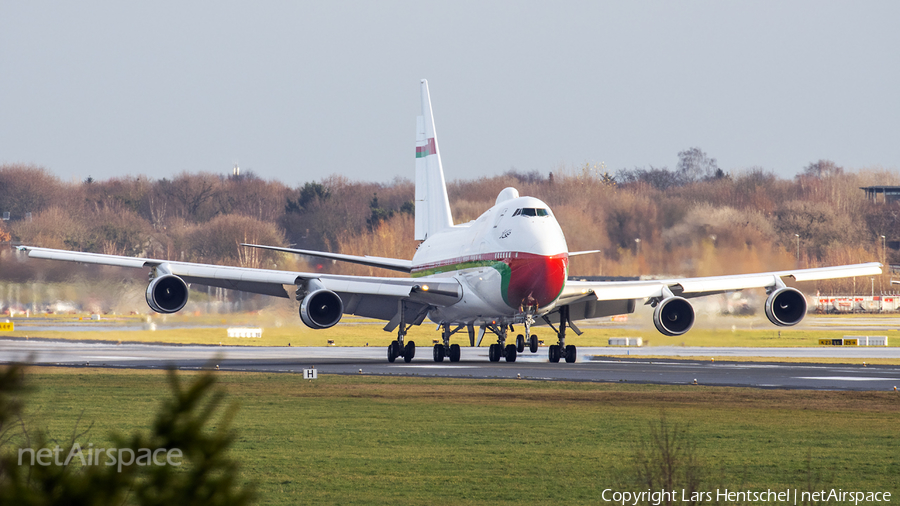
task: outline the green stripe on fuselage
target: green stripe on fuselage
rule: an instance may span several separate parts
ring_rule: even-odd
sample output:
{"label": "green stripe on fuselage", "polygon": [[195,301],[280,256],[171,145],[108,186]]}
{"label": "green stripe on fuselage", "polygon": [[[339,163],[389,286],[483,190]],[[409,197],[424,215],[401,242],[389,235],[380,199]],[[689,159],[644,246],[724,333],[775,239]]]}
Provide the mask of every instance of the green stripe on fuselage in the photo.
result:
{"label": "green stripe on fuselage", "polygon": [[410,275],[415,278],[465,270],[483,267],[489,267],[495,269],[501,276],[501,294],[504,301],[509,306],[508,292],[511,276],[511,271],[508,265],[502,261],[490,260],[478,260],[437,267],[435,268],[414,272]]}

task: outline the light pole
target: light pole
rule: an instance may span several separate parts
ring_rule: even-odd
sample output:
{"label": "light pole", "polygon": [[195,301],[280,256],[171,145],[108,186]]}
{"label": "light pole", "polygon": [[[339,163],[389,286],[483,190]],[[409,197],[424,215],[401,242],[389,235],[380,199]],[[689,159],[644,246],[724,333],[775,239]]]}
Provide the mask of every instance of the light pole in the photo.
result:
{"label": "light pole", "polygon": [[796,260],[799,267],[800,240],[799,242],[800,237],[799,234],[794,234],[796,239]]}
{"label": "light pole", "polygon": [[[885,235],[881,235],[880,237],[882,241],[882,265],[886,264],[886,239]],[[880,290],[883,296],[885,291],[883,284],[883,275],[880,278]]]}

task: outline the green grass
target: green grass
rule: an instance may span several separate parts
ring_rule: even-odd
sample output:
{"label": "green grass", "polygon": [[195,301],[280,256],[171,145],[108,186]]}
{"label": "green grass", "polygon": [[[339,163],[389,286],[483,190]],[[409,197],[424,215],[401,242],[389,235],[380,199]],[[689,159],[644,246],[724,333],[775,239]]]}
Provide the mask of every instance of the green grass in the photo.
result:
{"label": "green grass", "polygon": [[[650,424],[658,421],[662,411],[671,423],[687,428],[707,471],[706,488],[755,489],[806,488],[808,459],[824,485],[856,490],[885,490],[900,494],[900,439],[896,438],[900,395],[892,392],[819,392],[552,382],[322,376],[316,381],[304,381],[299,375],[217,372],[220,383],[241,408],[233,424],[238,434],[232,453],[242,464],[244,478],[258,482],[263,504],[548,504],[598,504],[602,489],[613,488],[631,473],[629,460]],[[66,438],[79,415],[94,424],[87,441],[101,446],[110,431],[145,430],[167,388],[164,374],[156,371],[30,368],[30,384],[37,388],[28,405],[51,432]]]}

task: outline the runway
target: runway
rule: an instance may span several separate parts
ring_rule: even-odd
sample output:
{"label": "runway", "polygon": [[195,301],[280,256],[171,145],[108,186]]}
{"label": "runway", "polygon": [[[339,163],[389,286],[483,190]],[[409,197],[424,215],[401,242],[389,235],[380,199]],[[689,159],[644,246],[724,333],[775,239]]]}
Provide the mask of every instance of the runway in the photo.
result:
{"label": "runway", "polygon": [[[241,347],[115,344],[54,340],[2,339],[0,343],[0,362],[29,361],[39,365],[121,368],[164,368],[172,365],[181,369],[196,369],[211,364],[218,365],[220,370],[289,373],[301,374],[306,368],[316,368],[319,374],[473,378],[499,378],[554,381],[579,381],[687,385],[694,384],[716,386],[826,390],[892,390],[900,385],[900,365],[838,365],[801,363],[710,361],[709,357],[746,356],[775,357],[879,357],[900,358],[900,348],[716,348],[660,347],[632,349],[603,347],[579,349],[578,363],[548,363],[546,349],[542,348],[534,355],[526,351],[515,363],[492,363],[487,360],[487,348],[463,348],[460,363],[434,363],[430,348],[418,348],[416,357],[410,364],[402,361],[388,364],[384,347],[347,348],[343,347]],[[657,358],[640,358],[641,354],[652,355]]]}

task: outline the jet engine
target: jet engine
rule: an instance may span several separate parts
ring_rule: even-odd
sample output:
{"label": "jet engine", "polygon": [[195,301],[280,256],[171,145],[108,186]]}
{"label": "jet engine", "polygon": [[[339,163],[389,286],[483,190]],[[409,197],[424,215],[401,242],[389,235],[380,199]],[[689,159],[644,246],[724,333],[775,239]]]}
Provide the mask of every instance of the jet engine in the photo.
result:
{"label": "jet engine", "polygon": [[766,300],[765,311],[767,318],[774,324],[780,326],[790,326],[795,325],[803,319],[807,311],[807,302],[804,295],[798,290],[790,287],[781,287],[770,294]]}
{"label": "jet engine", "polygon": [[303,300],[299,311],[301,319],[305,325],[313,329],[323,329],[331,327],[339,322],[343,313],[343,304],[341,299],[336,293],[326,289],[318,289],[305,296]]}
{"label": "jet engine", "polygon": [[146,300],[151,309],[159,313],[173,313],[182,309],[185,305],[188,299],[188,286],[180,277],[169,274],[157,277],[150,281],[146,294]]}
{"label": "jet engine", "polygon": [[653,316],[654,324],[658,331],[665,335],[672,336],[676,336],[684,334],[691,328],[694,321],[694,312],[692,306],[686,299],[676,296],[671,296],[664,299],[657,304]]}

